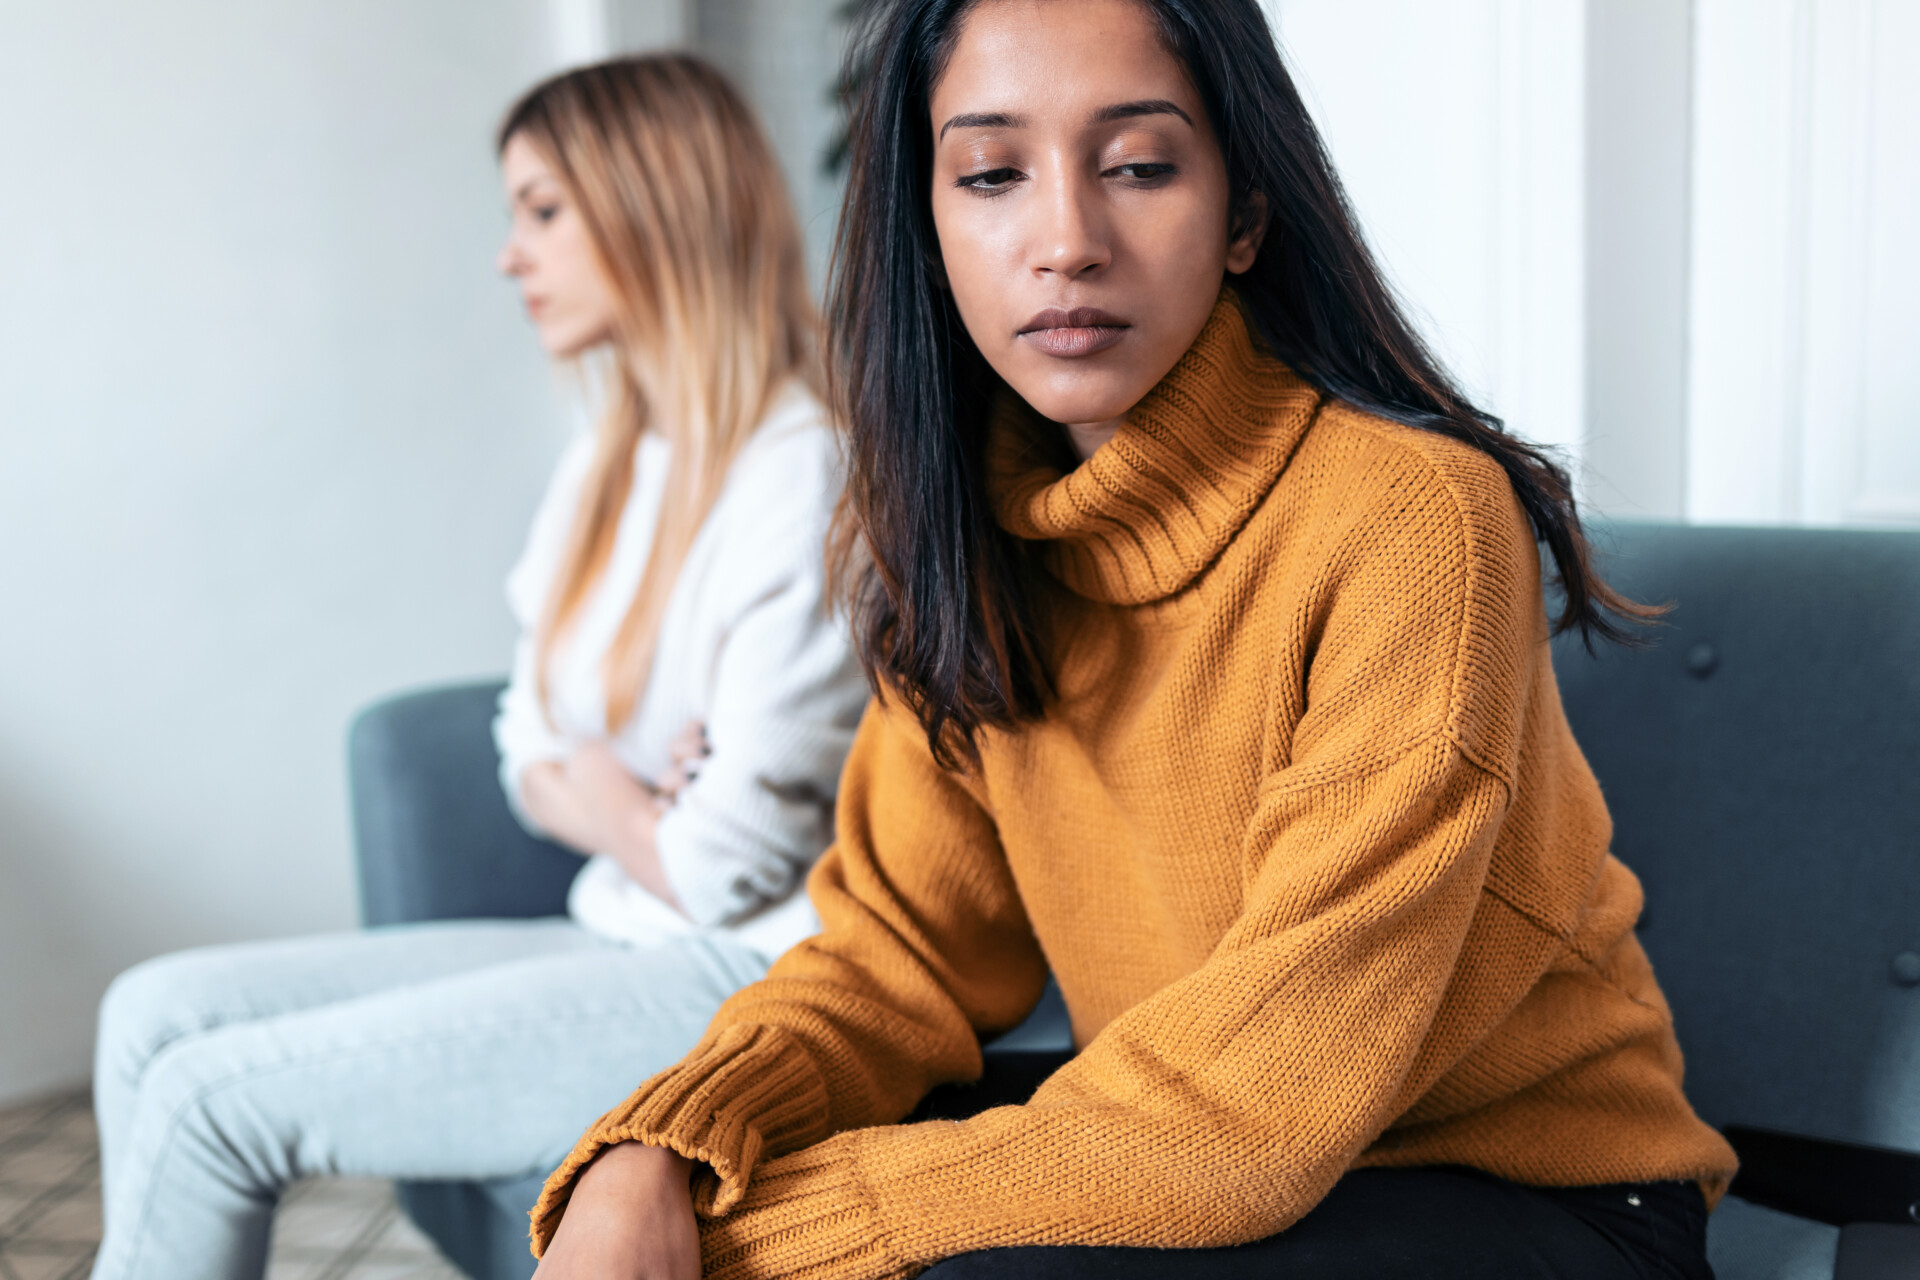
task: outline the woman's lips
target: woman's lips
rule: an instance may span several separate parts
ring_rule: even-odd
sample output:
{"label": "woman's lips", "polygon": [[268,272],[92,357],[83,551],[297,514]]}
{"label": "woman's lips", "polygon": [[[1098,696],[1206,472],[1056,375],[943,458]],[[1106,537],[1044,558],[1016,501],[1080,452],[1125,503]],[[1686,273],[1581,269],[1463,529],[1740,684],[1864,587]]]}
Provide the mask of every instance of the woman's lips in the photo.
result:
{"label": "woman's lips", "polygon": [[1129,326],[1125,321],[1094,308],[1075,308],[1071,310],[1049,308],[1035,315],[1020,328],[1017,335],[1048,355],[1067,358],[1084,357],[1110,348],[1123,338]]}

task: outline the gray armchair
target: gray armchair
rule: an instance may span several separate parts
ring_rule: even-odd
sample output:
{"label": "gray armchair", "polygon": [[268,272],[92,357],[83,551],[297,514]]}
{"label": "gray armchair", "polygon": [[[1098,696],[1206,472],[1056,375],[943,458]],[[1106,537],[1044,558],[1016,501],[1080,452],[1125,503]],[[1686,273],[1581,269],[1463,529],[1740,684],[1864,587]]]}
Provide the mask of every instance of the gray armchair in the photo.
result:
{"label": "gray armchair", "polygon": [[[1720,1280],[1863,1280],[1920,1275],[1920,1031],[1920,533],[1715,529],[1622,524],[1603,536],[1608,576],[1631,596],[1678,603],[1652,649],[1588,654],[1569,636],[1556,641],[1555,666],[1574,728],[1604,787],[1616,821],[1615,849],[1647,886],[1647,910],[1639,929],[1674,1009],[1695,1105],[1741,1149],[1744,1169],[1709,1230]],[[495,683],[415,693],[370,707],[352,727],[350,764],[364,915],[369,924],[463,916],[529,916],[559,913],[577,858],[522,832],[500,798],[489,730]],[[540,1179],[493,1183],[402,1183],[403,1207],[476,1280],[529,1276],[525,1217]],[[1002,1043],[981,1089],[1017,1101],[1057,1058],[1004,1052],[1057,1045],[1060,1010],[1054,996],[1034,1021]]]}
{"label": "gray armchair", "polygon": [[[564,914],[568,887],[582,860],[566,849],[527,834],[510,813],[497,780],[498,761],[490,726],[502,684],[496,681],[423,690],[382,701],[359,714],[348,733],[349,774],[363,922],[372,926],[452,918],[526,918]],[[397,1192],[403,1209],[473,1280],[525,1280],[535,1268],[527,1246],[527,1215],[541,1186],[538,1177],[499,1181],[402,1181]]]}
{"label": "gray armchair", "polygon": [[1637,599],[1677,602],[1653,649],[1586,654],[1570,636],[1556,642],[1555,667],[1576,736],[1602,783],[1615,821],[1615,852],[1642,877],[1647,899],[1639,932],[1673,1008],[1695,1108],[1732,1138],[1744,1161],[1734,1195],[1710,1220],[1714,1262],[1722,1280],[1817,1280],[1920,1275],[1920,1049],[1920,532],[1619,526],[1603,537],[1610,581]]}

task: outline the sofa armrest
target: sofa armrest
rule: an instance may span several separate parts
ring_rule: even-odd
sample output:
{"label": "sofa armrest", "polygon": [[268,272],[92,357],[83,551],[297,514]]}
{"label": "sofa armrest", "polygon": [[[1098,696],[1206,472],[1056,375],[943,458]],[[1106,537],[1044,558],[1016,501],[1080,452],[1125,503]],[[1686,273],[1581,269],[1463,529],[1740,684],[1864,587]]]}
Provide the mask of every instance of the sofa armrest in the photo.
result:
{"label": "sofa armrest", "polygon": [[380,701],[359,713],[348,732],[348,769],[363,922],[374,925],[457,918],[527,918],[564,913],[568,887],[582,862],[577,854],[527,833],[512,816],[499,787],[491,724],[502,682],[491,681],[417,691]]}

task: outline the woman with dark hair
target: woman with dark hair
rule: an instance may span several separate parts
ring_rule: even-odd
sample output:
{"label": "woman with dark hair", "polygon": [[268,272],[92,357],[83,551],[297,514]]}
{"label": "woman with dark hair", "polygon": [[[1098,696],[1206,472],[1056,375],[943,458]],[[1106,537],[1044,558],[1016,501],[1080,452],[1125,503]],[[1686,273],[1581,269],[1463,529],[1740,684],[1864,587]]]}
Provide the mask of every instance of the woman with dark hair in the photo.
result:
{"label": "woman with dark hair", "polygon": [[[697,1049],[596,1124],[550,1182],[532,1224],[544,1276],[936,1276],[1705,1277],[1704,1216],[1734,1170],[1732,1151],[1686,1104],[1670,1015],[1633,931],[1642,900],[1556,696],[1540,543],[1551,558],[1559,627],[1619,639],[1651,612],[1612,593],[1593,571],[1564,472],[1468,401],[1427,352],[1385,286],[1254,0],[894,0],[868,7],[855,55],[862,73],[832,315],[835,372],[852,433],[848,526],[859,644],[878,691],[842,778],[837,841],[809,883],[825,929],[727,1002]],[[981,1042],[1022,1020],[1052,970],[1065,996],[1078,1052],[1026,1101],[962,1119],[901,1123],[931,1088],[980,1076]]]}

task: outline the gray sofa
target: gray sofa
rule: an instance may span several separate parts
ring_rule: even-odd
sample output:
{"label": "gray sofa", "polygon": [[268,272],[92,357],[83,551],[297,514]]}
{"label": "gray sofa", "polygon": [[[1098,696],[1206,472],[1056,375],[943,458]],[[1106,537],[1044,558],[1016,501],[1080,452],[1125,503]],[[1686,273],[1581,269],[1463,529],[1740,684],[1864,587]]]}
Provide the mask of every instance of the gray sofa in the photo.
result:
{"label": "gray sofa", "polygon": [[[1609,578],[1634,597],[1677,604],[1651,649],[1589,654],[1570,636],[1555,641],[1555,666],[1569,714],[1614,811],[1616,851],[1644,880],[1648,904],[1639,929],[1674,1008],[1694,1104],[1741,1149],[1744,1170],[1709,1227],[1720,1280],[1863,1280],[1920,1276],[1920,1000],[1920,533],[1729,529],[1619,524],[1600,535]],[[370,925],[461,916],[533,916],[560,912],[575,857],[523,833],[500,799],[488,726],[497,685],[477,684],[411,694],[370,707],[352,726],[350,764],[365,920]],[[495,1183],[403,1183],[406,1211],[476,1280],[528,1276],[524,1218],[540,1179]],[[1015,1053],[1059,1042],[1061,1012],[1053,1001],[997,1055],[985,1088],[1030,1089],[1046,1059]]]}

